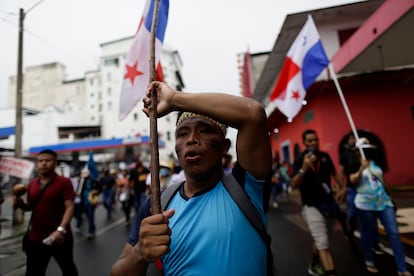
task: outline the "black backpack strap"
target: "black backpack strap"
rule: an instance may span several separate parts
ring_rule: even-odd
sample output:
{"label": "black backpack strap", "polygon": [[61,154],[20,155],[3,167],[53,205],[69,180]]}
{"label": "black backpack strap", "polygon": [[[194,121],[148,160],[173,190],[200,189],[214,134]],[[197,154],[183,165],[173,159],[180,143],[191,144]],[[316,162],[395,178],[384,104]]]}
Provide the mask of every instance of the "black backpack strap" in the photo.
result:
{"label": "black backpack strap", "polygon": [[235,178],[232,173],[228,174],[225,174],[222,179],[224,186],[231,196],[237,205],[253,227],[259,234],[261,238],[264,242],[266,246],[267,252],[267,275],[276,275],[277,273],[274,263],[273,254],[270,246],[271,244],[271,237],[268,233],[266,228],[258,211],[251,201],[249,197],[244,190],[240,185]]}
{"label": "black backpack strap", "polygon": [[237,181],[231,172],[230,174],[225,174],[222,179],[224,186],[240,209],[245,216],[257,232],[258,232],[262,239],[266,244],[270,241],[270,237],[268,234],[265,226],[258,211],[251,201],[247,194]]}
{"label": "black backpack strap", "polygon": [[176,183],[169,186],[161,193],[161,210],[166,210],[166,209],[172,198],[177,192],[180,189],[181,185],[185,182],[180,182],[182,183]]}

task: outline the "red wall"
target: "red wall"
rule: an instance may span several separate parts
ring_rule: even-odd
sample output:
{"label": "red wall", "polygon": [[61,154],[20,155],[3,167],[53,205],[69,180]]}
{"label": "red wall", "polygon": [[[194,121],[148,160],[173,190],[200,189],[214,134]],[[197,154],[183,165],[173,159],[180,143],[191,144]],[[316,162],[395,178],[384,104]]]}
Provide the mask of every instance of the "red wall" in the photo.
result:
{"label": "red wall", "polygon": [[[371,132],[379,138],[385,147],[385,155],[389,170],[385,177],[391,185],[414,185],[414,69],[394,72],[383,72],[340,79],[342,90],[353,118],[356,128]],[[309,104],[303,107],[300,113],[290,124],[285,120],[277,126],[279,130],[277,137],[272,139],[272,146],[273,152],[278,151],[281,155],[281,144],[290,142],[290,156],[293,161],[294,144],[298,143],[303,148],[301,134],[307,128],[315,129],[318,133],[320,140],[320,149],[329,153],[338,167],[338,146],[340,141],[351,129],[342,104],[332,81],[316,83],[309,89],[307,99]],[[313,112],[314,116],[312,120],[305,122],[305,118]]]}

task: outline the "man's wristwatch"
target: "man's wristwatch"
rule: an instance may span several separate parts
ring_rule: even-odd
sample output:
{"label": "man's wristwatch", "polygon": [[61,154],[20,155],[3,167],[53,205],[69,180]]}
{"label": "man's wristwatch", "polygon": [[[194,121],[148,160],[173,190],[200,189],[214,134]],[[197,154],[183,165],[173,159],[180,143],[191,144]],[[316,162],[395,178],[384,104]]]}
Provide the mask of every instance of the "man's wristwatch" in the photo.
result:
{"label": "man's wristwatch", "polygon": [[57,228],[57,231],[63,233],[61,234],[66,234],[66,229],[64,227],[60,226]]}
{"label": "man's wristwatch", "polygon": [[298,173],[300,174],[298,175],[304,176],[305,172],[303,169],[299,169]]}

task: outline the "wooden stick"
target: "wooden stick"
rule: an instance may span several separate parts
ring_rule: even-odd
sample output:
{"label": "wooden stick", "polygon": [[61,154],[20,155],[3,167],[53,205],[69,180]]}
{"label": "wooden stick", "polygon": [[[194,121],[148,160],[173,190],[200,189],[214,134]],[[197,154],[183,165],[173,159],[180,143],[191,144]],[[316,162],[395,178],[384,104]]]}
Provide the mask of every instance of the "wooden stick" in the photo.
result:
{"label": "wooden stick", "polygon": [[[159,167],[159,155],[158,142],[157,119],[157,92],[153,90],[151,93],[151,104],[149,112],[150,122],[150,139],[151,161],[150,174],[151,172],[151,194],[152,198],[151,213],[156,214],[161,213],[160,194]],[[154,8],[152,24],[151,28],[150,53],[150,82],[155,81],[156,79],[155,49],[155,37],[158,19],[159,0],[154,0]]]}

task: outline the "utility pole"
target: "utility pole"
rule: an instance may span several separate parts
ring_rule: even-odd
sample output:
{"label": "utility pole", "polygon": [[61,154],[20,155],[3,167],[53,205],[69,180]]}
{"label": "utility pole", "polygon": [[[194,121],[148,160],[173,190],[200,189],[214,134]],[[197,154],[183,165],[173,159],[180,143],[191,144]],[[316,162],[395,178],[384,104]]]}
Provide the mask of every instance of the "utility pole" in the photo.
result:
{"label": "utility pole", "polygon": [[[22,148],[23,126],[22,121],[23,109],[22,105],[23,99],[23,43],[24,25],[24,21],[26,14],[45,0],[40,0],[34,5],[25,12],[23,8],[20,8],[19,13],[19,22],[18,45],[18,55],[17,78],[16,101],[15,132],[15,158],[22,158]],[[13,217],[13,225],[22,224],[24,221],[24,213],[19,214],[13,209],[12,219]]]}
{"label": "utility pole", "polygon": [[[22,101],[23,79],[23,41],[24,23],[24,19],[25,15],[24,10],[20,7],[19,18],[19,23],[18,46],[18,55],[17,78],[16,105],[15,130],[15,158],[22,158],[22,134],[23,130],[22,117]],[[12,225],[18,225],[24,223],[24,213],[13,209],[12,220]]]}
{"label": "utility pole", "polygon": [[15,158],[22,158],[22,100],[23,78],[23,41],[24,23],[24,19],[25,15],[24,10],[20,7],[19,19],[19,23],[18,46],[18,57],[17,76],[17,80],[16,103],[16,109],[15,142]]}

